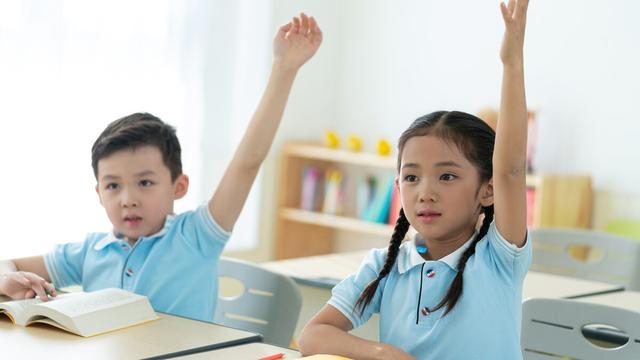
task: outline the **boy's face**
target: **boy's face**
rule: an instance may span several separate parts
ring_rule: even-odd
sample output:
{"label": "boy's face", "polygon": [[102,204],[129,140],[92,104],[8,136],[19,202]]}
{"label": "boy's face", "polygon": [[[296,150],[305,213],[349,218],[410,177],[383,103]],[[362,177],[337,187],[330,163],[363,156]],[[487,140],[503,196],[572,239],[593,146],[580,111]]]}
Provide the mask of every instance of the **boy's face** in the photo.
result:
{"label": "boy's face", "polygon": [[98,182],[96,186],[96,190],[116,233],[124,235],[129,241],[135,241],[142,236],[152,235],[163,228],[167,215],[172,214],[174,200],[181,198],[186,194],[188,187],[188,179],[186,175],[181,175],[172,183],[169,168],[164,164],[160,150],[154,146],[143,146],[135,149],[124,149],[116,152],[98,161]]}
{"label": "boy's face", "polygon": [[403,209],[409,222],[425,239],[433,241],[444,241],[467,240],[474,229],[480,213],[480,206],[489,206],[493,201],[493,191],[491,182],[480,183],[478,170],[474,166],[455,145],[446,142],[435,136],[428,135],[410,138],[406,143],[402,152],[400,172],[398,182]]}

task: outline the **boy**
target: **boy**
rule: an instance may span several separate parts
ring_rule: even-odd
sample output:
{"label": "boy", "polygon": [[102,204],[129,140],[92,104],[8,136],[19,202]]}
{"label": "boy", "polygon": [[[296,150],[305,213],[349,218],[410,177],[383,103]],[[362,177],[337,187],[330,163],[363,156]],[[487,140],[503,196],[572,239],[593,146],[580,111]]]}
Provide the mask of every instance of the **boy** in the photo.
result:
{"label": "boy", "polygon": [[219,257],[243,206],[261,164],[266,156],[280,122],[297,71],[318,49],[322,41],[322,34],[314,18],[302,14],[280,28],[274,39],[274,59],[270,78],[260,103],[218,187],[207,204],[183,214],[173,215],[173,202],[185,196],[190,180],[182,173],[179,143],[173,128],[152,115],[139,113],[114,121],[99,136],[92,148],[92,165],[97,182],[96,191],[113,227],[112,233],[91,233],[84,242],[60,245],[47,255],[0,261],[0,293],[15,299],[38,297],[44,301],[56,296],[55,288],[78,284],[86,291],[117,287],[148,296],[155,310],[207,321],[212,321],[217,299],[217,269]]}

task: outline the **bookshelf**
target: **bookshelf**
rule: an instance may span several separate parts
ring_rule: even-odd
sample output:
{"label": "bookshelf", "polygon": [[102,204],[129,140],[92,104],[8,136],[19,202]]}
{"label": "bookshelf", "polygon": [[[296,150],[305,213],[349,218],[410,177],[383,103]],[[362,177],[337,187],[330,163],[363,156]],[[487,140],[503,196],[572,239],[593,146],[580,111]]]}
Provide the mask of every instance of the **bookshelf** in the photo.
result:
{"label": "bookshelf", "polygon": [[[338,233],[348,232],[364,238],[369,237],[383,239],[389,238],[393,229],[391,225],[365,221],[349,215],[336,215],[300,209],[304,167],[312,166],[323,172],[329,169],[336,168],[346,171],[352,171],[386,173],[395,173],[396,165],[396,156],[384,157],[369,153],[356,153],[345,150],[327,148],[318,144],[308,143],[286,143],[282,148],[278,183],[277,218],[275,244],[275,259],[282,259],[333,253],[334,243]],[[528,205],[530,214],[529,225],[533,227],[550,227],[591,228],[592,199],[591,177],[579,175],[527,175]]]}

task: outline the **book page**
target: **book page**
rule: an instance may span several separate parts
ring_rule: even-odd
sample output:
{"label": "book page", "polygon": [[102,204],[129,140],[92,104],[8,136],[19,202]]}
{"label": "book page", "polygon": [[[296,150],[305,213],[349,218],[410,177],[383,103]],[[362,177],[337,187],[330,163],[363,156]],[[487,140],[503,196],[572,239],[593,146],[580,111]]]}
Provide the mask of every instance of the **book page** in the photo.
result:
{"label": "book page", "polygon": [[6,309],[7,315],[9,315],[10,319],[19,325],[24,325],[25,320],[23,314],[29,306],[42,302],[38,299],[34,298],[35,299],[13,300],[0,303],[0,309]]}
{"label": "book page", "polygon": [[71,296],[59,296],[59,299],[54,300],[37,304],[38,307],[45,307],[61,313],[71,318],[98,311],[107,308],[115,307],[143,299],[145,297],[119,289],[106,289],[98,291],[87,293],[68,294]]}

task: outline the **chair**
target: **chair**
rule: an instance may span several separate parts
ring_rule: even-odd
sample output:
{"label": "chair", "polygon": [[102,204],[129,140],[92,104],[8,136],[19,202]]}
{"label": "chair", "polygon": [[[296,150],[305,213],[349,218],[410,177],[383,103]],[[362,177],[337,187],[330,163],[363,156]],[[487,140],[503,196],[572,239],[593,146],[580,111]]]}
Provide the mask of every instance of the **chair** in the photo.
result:
{"label": "chair", "polygon": [[621,285],[630,290],[640,290],[640,242],[615,235],[586,230],[568,229],[534,229],[530,231],[533,249],[533,257],[532,270]]}
{"label": "chair", "polygon": [[[557,359],[561,358],[582,359],[634,360],[640,359],[640,313],[610,306],[565,299],[551,299],[533,298],[526,300],[523,304],[522,333],[522,344],[523,356],[525,360]],[[611,326],[617,329],[611,330]]]}
{"label": "chair", "polygon": [[222,257],[219,264],[219,275],[221,282],[227,278],[239,281],[242,285],[243,289],[238,296],[229,297],[219,296],[217,307],[215,311],[214,322],[227,326],[262,334],[264,342],[288,348],[296,326],[302,302],[300,291],[296,284],[287,276],[269,271],[257,265],[234,259]]}

